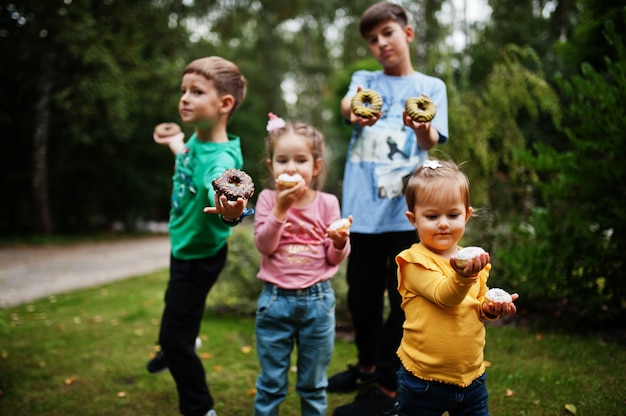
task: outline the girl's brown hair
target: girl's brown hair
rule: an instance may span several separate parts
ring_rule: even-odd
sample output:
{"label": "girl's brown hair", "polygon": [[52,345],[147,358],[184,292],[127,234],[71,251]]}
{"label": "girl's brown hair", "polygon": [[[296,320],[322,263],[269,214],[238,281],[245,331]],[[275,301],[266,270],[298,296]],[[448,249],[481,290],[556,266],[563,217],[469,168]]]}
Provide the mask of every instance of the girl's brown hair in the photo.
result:
{"label": "girl's brown hair", "polygon": [[438,198],[445,198],[449,196],[449,189],[454,188],[458,189],[465,206],[466,210],[470,207],[470,185],[469,180],[466,175],[462,172],[457,164],[451,161],[429,161],[429,163],[437,163],[441,166],[434,168],[426,167],[424,164],[417,168],[411,176],[406,187],[406,199],[408,210],[413,212],[415,206],[424,201],[429,201]]}

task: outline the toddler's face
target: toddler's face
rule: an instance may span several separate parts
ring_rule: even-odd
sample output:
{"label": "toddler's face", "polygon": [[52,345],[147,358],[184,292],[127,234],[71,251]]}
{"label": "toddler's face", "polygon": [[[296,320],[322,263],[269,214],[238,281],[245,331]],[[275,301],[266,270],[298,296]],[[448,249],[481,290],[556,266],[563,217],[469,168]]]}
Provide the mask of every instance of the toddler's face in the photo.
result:
{"label": "toddler's face", "polygon": [[222,100],[214,86],[212,81],[199,74],[193,73],[188,73],[183,76],[181,84],[181,96],[179,102],[179,113],[182,120],[185,124],[189,124],[195,127],[206,127],[212,123],[218,116]]}
{"label": "toddler's face", "polygon": [[413,208],[413,210],[406,213],[407,217],[417,230],[419,237],[421,243],[434,252],[448,258],[457,251],[457,245],[464,233],[465,229],[465,225],[471,216],[472,208],[466,208],[459,191],[458,192],[444,193],[445,197],[438,198],[430,200],[423,200]]}

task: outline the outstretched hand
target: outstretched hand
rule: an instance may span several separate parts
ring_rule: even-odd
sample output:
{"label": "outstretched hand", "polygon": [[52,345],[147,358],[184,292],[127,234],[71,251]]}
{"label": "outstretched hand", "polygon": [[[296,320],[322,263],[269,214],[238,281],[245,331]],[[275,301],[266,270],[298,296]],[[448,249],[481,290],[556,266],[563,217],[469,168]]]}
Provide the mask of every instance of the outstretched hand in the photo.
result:
{"label": "outstretched hand", "polygon": [[450,263],[453,269],[460,275],[468,278],[475,277],[490,261],[490,256],[488,252],[483,252],[477,256],[467,261],[467,263],[464,268],[460,268],[456,263],[455,259],[453,258],[450,259]]}
{"label": "outstretched hand", "polygon": [[[362,117],[357,115],[352,111],[350,111],[349,122],[352,124],[358,124],[363,127],[366,126],[372,126],[380,119],[382,115],[382,111],[380,111],[376,114],[371,117]],[[360,85],[357,89],[357,94],[362,91],[362,87]]]}
{"label": "outstretched hand", "polygon": [[516,307],[513,302],[519,298],[519,294],[515,293],[511,294],[512,302],[484,302],[482,306],[484,312],[491,315],[500,316],[511,315],[516,313]]}
{"label": "outstretched hand", "polygon": [[219,214],[227,220],[235,220],[241,217],[247,204],[247,200],[242,199],[244,198],[239,198],[235,201],[228,201],[225,195],[219,195],[215,194],[214,201],[215,199],[215,207],[208,206],[203,209],[204,213],[215,214]]}

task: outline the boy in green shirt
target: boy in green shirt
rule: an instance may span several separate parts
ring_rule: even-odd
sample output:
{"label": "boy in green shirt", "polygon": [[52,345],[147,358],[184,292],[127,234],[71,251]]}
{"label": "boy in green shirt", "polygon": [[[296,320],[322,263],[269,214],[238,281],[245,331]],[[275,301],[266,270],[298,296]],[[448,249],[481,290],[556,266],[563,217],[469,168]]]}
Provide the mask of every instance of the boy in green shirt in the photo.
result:
{"label": "boy in green shirt", "polygon": [[[195,132],[185,144],[180,135],[167,143],[176,157],[169,227],[171,245],[170,276],[165,296],[165,303],[159,335],[161,350],[148,364],[148,372],[156,373],[168,368],[177,386],[180,413],[187,416],[216,416],[213,399],[209,391],[202,363],[193,349],[198,335],[208,293],[225,264],[227,255],[227,239],[231,233],[231,227],[239,223],[246,212],[246,201],[240,198],[234,203],[229,203],[225,196],[217,197],[211,183],[228,168],[241,169],[243,161],[239,138],[226,132],[227,121],[246,96],[246,80],[235,64],[219,57],[213,56],[192,61],[185,69],[182,76],[179,113],[183,122],[196,128]],[[208,215],[204,212],[214,213],[220,215]]]}

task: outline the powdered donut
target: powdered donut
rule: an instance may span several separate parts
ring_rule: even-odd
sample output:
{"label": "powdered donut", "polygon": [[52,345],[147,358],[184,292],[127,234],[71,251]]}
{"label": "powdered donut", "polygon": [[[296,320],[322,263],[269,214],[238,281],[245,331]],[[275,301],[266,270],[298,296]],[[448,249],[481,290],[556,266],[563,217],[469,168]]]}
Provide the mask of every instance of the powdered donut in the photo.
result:
{"label": "powdered donut", "polygon": [[154,130],[153,135],[154,140],[158,143],[162,143],[167,142],[177,135],[182,133],[180,126],[176,123],[169,122],[167,123],[162,123],[157,125]]}
{"label": "powdered donut", "polygon": [[337,220],[330,224],[328,228],[328,231],[336,230],[337,231],[346,231],[351,228],[351,223],[349,219],[345,218],[344,218]]}
{"label": "powdered donut", "polygon": [[490,303],[512,303],[512,298],[510,294],[504,290],[499,288],[493,288],[489,289],[485,295],[485,299]]}
{"label": "powdered donut", "polygon": [[254,194],[254,184],[250,176],[243,171],[233,168],[229,168],[218,178],[212,181],[212,184],[214,189],[218,195],[225,195],[229,201],[235,201],[239,198],[248,199]]}
{"label": "powdered donut", "polygon": [[460,268],[465,268],[469,260],[475,258],[486,251],[480,247],[467,247],[458,251],[454,258],[456,265]]}
{"label": "powdered donut", "polygon": [[285,173],[281,173],[277,178],[278,182],[284,187],[290,188],[295,186],[302,180],[302,176],[300,174],[296,173],[292,175]]}

